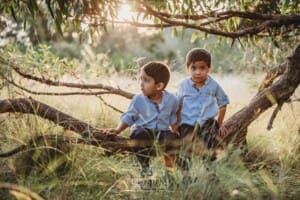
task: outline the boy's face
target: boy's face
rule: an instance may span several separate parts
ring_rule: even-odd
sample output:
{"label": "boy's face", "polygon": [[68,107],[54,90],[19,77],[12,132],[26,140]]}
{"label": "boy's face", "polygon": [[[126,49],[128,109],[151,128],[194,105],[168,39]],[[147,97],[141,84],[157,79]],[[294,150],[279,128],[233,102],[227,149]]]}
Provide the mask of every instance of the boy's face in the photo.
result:
{"label": "boy's face", "polygon": [[200,84],[200,85],[204,84],[206,80],[211,69],[207,64],[206,62],[202,61],[198,61],[191,63],[188,67],[188,72],[192,79],[195,84]]}
{"label": "boy's face", "polygon": [[141,70],[140,79],[140,86],[142,93],[146,96],[152,96],[156,94],[158,92],[162,90],[163,84],[161,83],[157,83],[156,85],[154,78],[146,74],[144,70]]}

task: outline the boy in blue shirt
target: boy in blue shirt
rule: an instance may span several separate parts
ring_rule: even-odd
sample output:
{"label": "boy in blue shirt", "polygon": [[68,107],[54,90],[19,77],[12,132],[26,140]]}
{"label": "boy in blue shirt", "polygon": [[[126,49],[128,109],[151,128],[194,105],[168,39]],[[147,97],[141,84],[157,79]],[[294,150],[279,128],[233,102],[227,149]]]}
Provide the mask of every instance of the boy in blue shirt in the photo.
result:
{"label": "boy in blue shirt", "polygon": [[[151,141],[156,140],[160,141],[167,140],[172,140],[178,138],[178,134],[171,131],[177,122],[178,101],[175,95],[170,93],[165,90],[170,78],[170,73],[168,68],[165,64],[158,62],[150,62],[141,67],[140,78],[140,86],[142,94],[135,95],[130,104],[128,109],[121,117],[120,122],[116,128],[107,130],[109,133],[118,134],[120,133],[128,127],[131,126],[132,130],[130,137],[131,139],[142,140],[149,140]],[[152,175],[152,171],[150,167],[150,155],[152,150],[148,148],[134,148],[134,150],[137,154],[136,156],[142,167],[141,175],[143,177]]]}
{"label": "boy in blue shirt", "polygon": [[[222,123],[226,112],[226,107],[229,101],[227,96],[221,87],[209,74],[211,70],[211,54],[204,49],[198,48],[194,48],[187,53],[186,60],[186,66],[189,76],[180,82],[177,94],[180,106],[180,117],[181,119],[179,127],[180,137],[183,138],[195,132],[198,135],[203,136],[201,127],[207,127],[208,123],[213,128],[218,129]],[[208,148],[212,148],[215,144],[213,140],[207,139],[212,137],[205,135],[203,139]],[[187,165],[186,160],[182,165]],[[185,169],[187,166],[183,166]]]}

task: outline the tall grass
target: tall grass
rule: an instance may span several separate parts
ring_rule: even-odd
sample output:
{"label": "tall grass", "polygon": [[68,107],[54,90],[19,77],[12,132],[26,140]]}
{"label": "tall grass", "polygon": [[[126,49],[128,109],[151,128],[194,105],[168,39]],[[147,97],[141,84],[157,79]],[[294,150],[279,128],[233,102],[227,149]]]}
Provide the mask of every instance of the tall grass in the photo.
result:
{"label": "tall grass", "polygon": [[[171,176],[166,176],[165,169],[161,156],[153,158],[154,180],[154,190],[141,190],[139,182],[143,181],[140,177],[140,168],[136,159],[133,155],[115,154],[108,157],[101,148],[87,145],[62,143],[56,146],[55,160],[50,157],[51,150],[47,151],[49,144],[42,143],[34,147],[34,151],[26,151],[9,158],[0,158],[0,182],[18,184],[47,199],[297,199],[300,195],[300,136],[299,132],[300,120],[300,114],[299,103],[295,102],[284,106],[274,122],[273,129],[269,131],[265,130],[272,111],[271,109],[262,115],[248,127],[248,151],[246,155],[242,150],[229,147],[221,153],[216,161],[210,161],[193,155],[190,172],[193,182],[187,185],[182,182],[183,174],[179,169],[175,169]],[[68,132],[48,121],[35,116],[23,114],[0,114],[0,151],[4,152],[27,141],[34,136],[46,134],[77,134]],[[85,96],[63,97],[41,96],[33,96],[34,98],[57,108],[97,127],[114,127],[118,122],[120,114],[105,106],[97,97]],[[242,77],[232,76],[215,76],[216,80],[220,83],[228,94],[231,101],[227,114],[227,118],[247,104],[249,100],[255,93],[255,87],[259,81],[259,78],[248,75]],[[121,87],[136,93],[138,89],[137,81],[126,77],[113,76],[108,80],[101,80],[103,83]],[[121,97],[113,97],[108,95],[103,98],[120,109],[126,111],[129,101]],[[176,91],[177,82],[185,75],[174,73],[168,88],[172,92]],[[19,198],[21,194],[9,193],[7,189],[0,189],[0,196],[9,199]],[[35,163],[31,163],[31,169],[27,175],[22,170],[25,166],[28,153]],[[31,85],[31,89],[53,91],[57,91],[57,89],[44,86]],[[7,93],[5,89],[1,89],[1,99],[8,98],[13,92]],[[19,90],[13,97],[23,96]],[[129,129],[123,134],[128,135]],[[58,89],[63,92],[68,89]],[[298,90],[295,95],[300,95]]]}

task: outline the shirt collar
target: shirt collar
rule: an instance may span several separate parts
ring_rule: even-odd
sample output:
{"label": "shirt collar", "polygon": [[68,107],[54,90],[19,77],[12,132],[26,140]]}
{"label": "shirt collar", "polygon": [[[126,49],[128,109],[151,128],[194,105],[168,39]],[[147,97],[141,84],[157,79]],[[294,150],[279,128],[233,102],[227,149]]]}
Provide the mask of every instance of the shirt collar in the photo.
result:
{"label": "shirt collar", "polygon": [[[192,81],[192,77],[191,76],[188,78],[188,82],[191,86],[195,87],[195,83]],[[209,75],[208,76],[204,84],[205,85],[206,85],[210,82],[211,78]]]}
{"label": "shirt collar", "polygon": [[[162,95],[162,99],[160,104],[162,104],[163,105],[165,100],[167,99],[166,96],[167,96],[167,92],[164,90],[163,89]],[[157,104],[153,102],[149,97],[144,95],[144,99],[145,97],[150,103],[155,104]]]}

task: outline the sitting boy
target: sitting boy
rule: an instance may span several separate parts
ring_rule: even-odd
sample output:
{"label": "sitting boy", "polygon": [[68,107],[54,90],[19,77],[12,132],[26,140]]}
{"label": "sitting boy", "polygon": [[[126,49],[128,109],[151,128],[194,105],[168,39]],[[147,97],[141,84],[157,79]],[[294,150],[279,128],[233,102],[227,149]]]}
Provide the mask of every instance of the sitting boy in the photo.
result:
{"label": "sitting boy", "polygon": [[[208,148],[213,148],[216,144],[215,137],[218,132],[218,127],[222,124],[226,111],[226,107],[229,101],[227,96],[221,87],[209,74],[211,70],[211,54],[204,49],[198,48],[194,48],[187,53],[186,60],[186,68],[189,76],[182,81],[179,85],[177,96],[179,100],[180,108],[180,116],[181,120],[179,128],[180,137],[184,138],[193,134],[201,137]],[[191,159],[189,158],[184,158],[181,164],[184,169],[188,169],[188,161]],[[211,129],[213,131],[207,131],[207,129]],[[205,126],[205,134],[203,131]]]}
{"label": "sitting boy", "polygon": [[[170,130],[170,128],[177,123],[177,117],[176,113],[178,110],[178,102],[176,96],[170,93],[165,90],[170,78],[170,73],[168,68],[165,64],[158,62],[149,62],[142,67],[140,73],[140,86],[142,94],[135,95],[131,102],[127,111],[121,116],[121,120],[116,128],[107,130],[109,133],[118,134],[131,125],[132,131],[130,138],[143,141],[147,140],[152,141],[157,140],[159,141],[170,140],[178,138],[178,134]],[[143,177],[152,175],[152,171],[150,167],[150,155],[152,151],[150,148],[140,148],[135,147],[134,151],[142,168],[141,175]]]}

